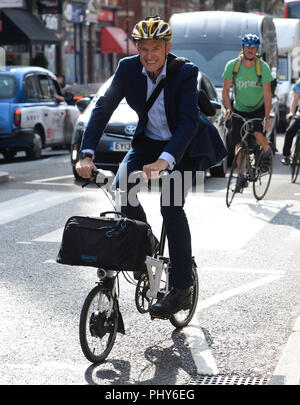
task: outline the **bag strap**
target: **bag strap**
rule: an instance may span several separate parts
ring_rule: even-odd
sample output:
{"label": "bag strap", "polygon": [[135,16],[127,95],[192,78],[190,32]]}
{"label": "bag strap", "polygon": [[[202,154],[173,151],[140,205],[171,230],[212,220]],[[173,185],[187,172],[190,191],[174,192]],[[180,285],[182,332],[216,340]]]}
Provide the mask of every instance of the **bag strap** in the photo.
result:
{"label": "bag strap", "polygon": [[[147,101],[143,111],[139,112],[138,114],[139,118],[143,117],[150,110],[161,91],[169,78],[168,74],[165,78],[160,80],[160,81]],[[181,57],[177,57],[167,65],[167,73],[173,73],[177,71],[182,65],[188,61],[188,59]]]}
{"label": "bag strap", "polygon": [[163,88],[167,80],[167,77],[163,78],[165,79],[160,80],[160,81],[147,101],[143,111],[138,113],[139,117],[140,118],[147,114],[153,105],[159,94]]}
{"label": "bag strap", "polygon": [[[258,78],[257,83],[257,85],[260,85],[262,76],[261,59],[262,59],[260,55],[258,54],[256,54],[255,59],[256,57],[255,64],[256,74]],[[240,68],[243,54],[243,52],[240,52],[238,56],[238,58],[234,66],[233,73],[233,85],[235,85],[235,80],[238,72]]]}

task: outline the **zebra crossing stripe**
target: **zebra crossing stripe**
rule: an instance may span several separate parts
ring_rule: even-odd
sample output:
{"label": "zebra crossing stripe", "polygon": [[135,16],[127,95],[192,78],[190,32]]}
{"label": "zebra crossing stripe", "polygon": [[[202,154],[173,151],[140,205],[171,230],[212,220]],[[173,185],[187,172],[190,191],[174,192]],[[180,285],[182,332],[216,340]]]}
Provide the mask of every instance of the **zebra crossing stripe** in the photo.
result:
{"label": "zebra crossing stripe", "polygon": [[48,191],[44,190],[31,193],[24,196],[20,197],[0,203],[0,226],[5,224],[22,218],[40,211],[45,210],[56,205],[73,200],[83,196],[79,193],[74,193],[58,192]]}

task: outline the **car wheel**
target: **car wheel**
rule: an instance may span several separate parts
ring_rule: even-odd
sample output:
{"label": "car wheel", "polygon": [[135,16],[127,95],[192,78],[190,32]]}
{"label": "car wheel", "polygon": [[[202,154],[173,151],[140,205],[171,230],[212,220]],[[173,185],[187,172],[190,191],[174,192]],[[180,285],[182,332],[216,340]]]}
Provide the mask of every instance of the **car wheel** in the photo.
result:
{"label": "car wheel", "polygon": [[34,134],[33,144],[31,148],[32,149],[27,150],[26,153],[27,157],[30,159],[39,159],[41,158],[42,148],[42,140],[40,134],[39,135],[36,131]]}
{"label": "car wheel", "polygon": [[209,169],[211,177],[225,177],[226,173],[227,163],[226,164],[226,159],[223,159],[222,164],[219,166],[213,167]]}
{"label": "car wheel", "polygon": [[16,154],[16,152],[11,150],[5,150],[1,152],[6,160],[9,161],[13,159],[14,159],[14,158]]}

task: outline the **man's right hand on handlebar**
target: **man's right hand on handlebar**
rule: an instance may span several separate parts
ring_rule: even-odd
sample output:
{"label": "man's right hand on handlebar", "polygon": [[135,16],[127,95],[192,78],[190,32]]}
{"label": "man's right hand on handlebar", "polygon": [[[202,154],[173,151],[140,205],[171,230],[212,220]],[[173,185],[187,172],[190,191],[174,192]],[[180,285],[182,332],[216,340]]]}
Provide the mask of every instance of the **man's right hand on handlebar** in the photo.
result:
{"label": "man's right hand on handlebar", "polygon": [[85,157],[85,158],[79,160],[76,164],[75,168],[79,176],[83,178],[91,179],[93,178],[92,174],[92,170],[97,170],[96,166],[93,164],[93,160],[89,157]]}

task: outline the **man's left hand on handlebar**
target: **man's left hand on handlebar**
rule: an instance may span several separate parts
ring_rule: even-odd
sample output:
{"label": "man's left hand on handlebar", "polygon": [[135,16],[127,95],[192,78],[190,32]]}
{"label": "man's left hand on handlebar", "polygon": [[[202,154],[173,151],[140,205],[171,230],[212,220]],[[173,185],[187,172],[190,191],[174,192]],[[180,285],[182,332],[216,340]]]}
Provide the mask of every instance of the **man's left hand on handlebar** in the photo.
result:
{"label": "man's left hand on handlebar", "polygon": [[166,160],[162,159],[158,159],[158,160],[154,162],[143,166],[143,177],[145,181],[147,181],[151,179],[155,179],[159,178],[160,172],[165,170],[168,166],[168,162]]}

